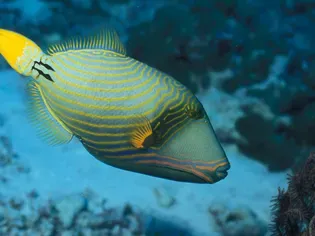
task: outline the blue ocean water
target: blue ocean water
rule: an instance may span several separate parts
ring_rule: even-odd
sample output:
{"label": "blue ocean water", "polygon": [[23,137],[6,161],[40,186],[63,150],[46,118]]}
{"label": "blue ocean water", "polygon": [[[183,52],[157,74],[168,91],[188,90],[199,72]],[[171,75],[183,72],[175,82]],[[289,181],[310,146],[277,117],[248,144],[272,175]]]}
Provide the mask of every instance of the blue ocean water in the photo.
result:
{"label": "blue ocean water", "polygon": [[[118,169],[102,163],[89,154],[77,139],[73,139],[69,144],[53,147],[42,141],[36,134],[26,115],[26,84],[29,79],[16,73],[1,56],[0,64],[0,235],[188,235],[259,236],[269,235],[274,231],[275,235],[293,235],[297,232],[302,233],[315,222],[308,214],[296,231],[286,234],[288,224],[280,223],[268,228],[277,214],[272,213],[271,201],[278,193],[278,187],[288,189],[287,175],[301,170],[315,143],[313,119],[315,115],[313,71],[315,35],[312,30],[315,13],[315,1],[285,1],[215,0],[211,1],[199,0],[151,0],[1,0],[0,5],[0,28],[15,31],[31,39],[43,48],[50,44],[78,35],[87,35],[90,30],[106,24],[112,25],[117,31],[126,48],[128,55],[169,74],[182,83],[196,95],[206,110],[216,134],[232,166],[226,178],[214,184],[200,184],[177,182]],[[311,208],[315,194],[310,191],[311,176],[309,182],[295,181],[301,189],[306,189],[300,197],[310,199],[305,202],[306,207]],[[0,39],[0,55],[3,47]],[[297,200],[291,196],[291,201]]]}

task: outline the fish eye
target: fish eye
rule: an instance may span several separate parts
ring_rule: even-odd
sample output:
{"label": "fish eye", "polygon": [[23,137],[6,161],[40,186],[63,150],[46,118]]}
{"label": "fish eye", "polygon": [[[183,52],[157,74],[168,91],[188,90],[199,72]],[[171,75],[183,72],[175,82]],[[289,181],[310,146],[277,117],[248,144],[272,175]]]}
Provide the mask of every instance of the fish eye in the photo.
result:
{"label": "fish eye", "polygon": [[187,105],[185,108],[185,112],[187,116],[193,119],[198,120],[204,117],[204,113],[202,109],[196,104],[190,104],[192,105]]}

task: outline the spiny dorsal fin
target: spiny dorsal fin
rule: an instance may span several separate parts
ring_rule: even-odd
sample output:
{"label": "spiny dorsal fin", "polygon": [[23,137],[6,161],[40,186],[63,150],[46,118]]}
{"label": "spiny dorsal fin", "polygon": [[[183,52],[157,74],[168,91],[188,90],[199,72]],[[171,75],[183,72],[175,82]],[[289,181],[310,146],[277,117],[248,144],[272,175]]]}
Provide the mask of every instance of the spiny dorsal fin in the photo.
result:
{"label": "spiny dorsal fin", "polygon": [[110,27],[106,27],[93,34],[89,36],[74,37],[68,40],[63,41],[49,46],[47,52],[48,54],[52,55],[70,50],[94,49],[106,50],[110,51],[115,52],[124,56],[126,55],[126,50],[117,33],[114,29]]}
{"label": "spiny dorsal fin", "polygon": [[64,144],[70,142],[73,136],[71,132],[58,118],[52,111],[49,107],[44,98],[40,88],[38,86],[35,81],[30,81],[27,85],[27,94],[29,95],[28,99],[27,110],[27,115],[31,122],[35,127],[40,137],[49,144],[52,145]]}

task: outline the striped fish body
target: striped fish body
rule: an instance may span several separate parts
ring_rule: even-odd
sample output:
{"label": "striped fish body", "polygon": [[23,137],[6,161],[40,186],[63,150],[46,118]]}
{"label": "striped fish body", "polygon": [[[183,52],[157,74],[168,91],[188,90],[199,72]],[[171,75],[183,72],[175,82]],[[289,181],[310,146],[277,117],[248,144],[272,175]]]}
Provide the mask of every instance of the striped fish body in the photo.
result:
{"label": "striped fish body", "polygon": [[131,143],[132,135],[147,119],[154,129],[163,118],[168,126],[164,131],[165,139],[189,122],[189,118],[185,112],[185,105],[194,102],[198,102],[191,92],[178,82],[169,76],[139,61],[110,52],[101,52],[94,50],[78,51],[53,55],[49,63],[55,70],[53,76],[54,84],[42,79],[39,83],[44,98],[53,111],[60,119],[82,142],[92,155],[105,162],[109,160],[126,160],[141,154],[148,154],[147,150],[135,149]]}
{"label": "striped fish body", "polygon": [[[49,64],[54,68],[55,72],[53,77],[55,82],[52,86],[46,79],[41,85],[43,96],[53,111],[66,126],[78,137],[89,152],[102,162],[121,168],[133,171],[165,177],[177,180],[190,180],[211,182],[215,177],[211,168],[226,165],[225,155],[215,139],[213,131],[207,118],[197,120],[190,117],[186,112],[188,106],[196,107],[204,113],[202,106],[194,95],[180,83],[171,77],[145,64],[128,57],[111,52],[95,50],[78,50],[54,55]],[[196,123],[201,129],[206,128],[212,136],[208,134],[210,139],[206,139],[205,145],[215,141],[216,145],[212,147],[212,152],[219,153],[217,162],[211,161],[206,165],[208,153],[201,154],[206,159],[197,159],[201,156],[191,156],[196,154],[184,148],[181,144],[176,144],[181,148],[178,152],[170,145],[165,145],[172,139],[174,135],[185,127],[189,127],[191,123]],[[153,130],[157,125],[163,142],[152,146],[148,149],[135,148],[132,144],[133,133],[139,129],[146,121],[140,117],[145,117],[150,123]],[[191,134],[190,144],[194,144],[193,140],[200,130]],[[198,165],[209,168],[206,172],[196,169]],[[178,155],[167,155],[170,152]]]}
{"label": "striped fish body", "polygon": [[[45,133],[53,142],[65,143],[71,140],[72,136],[76,136],[82,143],[89,153],[104,163],[123,169],[131,171],[178,181],[201,183],[214,183],[226,177],[230,164],[216,136],[202,105],[198,100],[186,87],[170,76],[158,70],[127,56],[124,52],[122,45],[112,34],[99,35],[100,40],[96,42],[92,40],[78,47],[79,43],[69,42],[53,49],[50,56],[37,50],[26,49],[20,60],[21,71],[35,78],[28,84],[31,120],[37,123],[39,116],[42,121],[38,128],[42,129],[44,124]],[[27,57],[32,58],[32,63],[28,63]]]}

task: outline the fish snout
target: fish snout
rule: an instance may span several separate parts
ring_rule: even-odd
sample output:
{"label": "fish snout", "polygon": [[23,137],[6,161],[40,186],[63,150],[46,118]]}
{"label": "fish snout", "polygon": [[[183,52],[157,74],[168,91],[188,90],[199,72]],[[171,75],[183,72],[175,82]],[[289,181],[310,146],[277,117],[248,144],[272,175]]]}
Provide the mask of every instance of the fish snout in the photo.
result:
{"label": "fish snout", "polygon": [[226,164],[224,164],[224,165],[217,168],[215,172],[215,177],[217,181],[224,179],[226,176],[227,178],[228,172],[228,171],[230,168],[230,164],[227,160]]}

